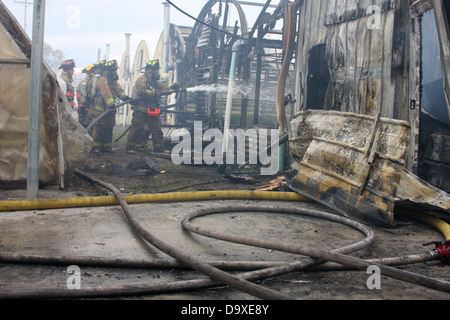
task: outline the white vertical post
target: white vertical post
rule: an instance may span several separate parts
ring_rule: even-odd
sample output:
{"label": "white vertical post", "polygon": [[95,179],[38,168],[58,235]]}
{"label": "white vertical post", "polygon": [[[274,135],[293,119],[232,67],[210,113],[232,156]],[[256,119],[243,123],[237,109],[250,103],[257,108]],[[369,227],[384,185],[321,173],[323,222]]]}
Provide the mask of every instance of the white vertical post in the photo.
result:
{"label": "white vertical post", "polygon": [[110,50],[111,44],[107,43],[106,46],[105,60],[109,61],[107,60],[109,60]]}
{"label": "white vertical post", "polygon": [[37,198],[39,187],[39,157],[40,135],[41,94],[42,90],[42,76],[43,56],[44,34],[45,8],[45,0],[34,0],[32,44],[31,71],[30,86],[29,116],[28,149],[28,161],[27,184],[27,198],[31,200]]}
{"label": "white vertical post", "polygon": [[163,63],[162,61],[163,67],[163,73],[165,74],[169,72],[169,54],[170,32],[170,7],[169,3],[165,2],[163,2],[164,6],[164,29],[163,50]]}
{"label": "white vertical post", "polygon": [[16,3],[20,3],[24,5],[24,22],[23,27],[25,31],[26,34],[27,32],[27,10],[28,6],[33,4],[31,1],[31,3],[26,0],[24,1],[13,1]]}
{"label": "white vertical post", "polygon": [[[125,69],[125,78],[124,76],[125,84],[125,91],[129,97],[131,95],[130,89],[131,85],[130,64],[130,43],[131,33],[125,33],[126,41],[126,48]],[[127,118],[129,105],[128,104],[123,106],[123,110],[122,125],[123,129],[126,125],[126,120]]]}
{"label": "white vertical post", "polygon": [[125,77],[126,81],[129,81],[130,79],[130,41],[131,33],[125,33],[126,41],[126,55],[125,64],[126,62],[125,71]]}
{"label": "white vertical post", "polygon": [[226,110],[224,122],[224,128],[222,146],[222,153],[224,154],[228,151],[229,141],[229,132],[231,120],[232,105],[233,99],[233,92],[235,81],[235,76],[237,60],[239,53],[239,49],[245,42],[241,39],[235,42],[232,47],[232,57],[230,71],[228,89],[227,95]]}

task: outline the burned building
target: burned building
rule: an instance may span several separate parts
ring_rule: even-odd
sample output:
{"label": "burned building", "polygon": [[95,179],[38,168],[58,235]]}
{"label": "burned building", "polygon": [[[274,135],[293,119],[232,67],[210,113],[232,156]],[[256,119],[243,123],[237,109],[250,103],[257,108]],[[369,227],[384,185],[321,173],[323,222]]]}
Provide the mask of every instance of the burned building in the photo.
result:
{"label": "burned building", "polygon": [[[266,2],[253,26],[247,24],[245,13],[240,1],[220,1],[210,0],[200,13],[189,37],[183,38],[185,51],[177,60],[178,81],[188,87],[204,84],[226,84],[231,74],[230,68],[233,45],[242,40],[237,61],[236,76],[242,84],[252,86],[248,94],[233,97],[233,113],[240,118],[237,125],[241,127],[260,125],[262,111],[261,103],[270,104],[268,113],[278,118],[278,124],[285,115],[288,123],[293,114],[301,110],[332,110],[406,121],[410,124],[409,151],[406,161],[406,168],[437,187],[446,190],[450,190],[448,175],[450,163],[448,157],[449,134],[448,71],[448,18],[450,6],[446,1],[370,0],[353,0],[349,1],[327,0],[282,1],[270,8],[271,1]],[[223,107],[225,97],[218,93],[199,92],[189,97],[194,99],[192,104],[186,103],[183,108],[206,116],[207,120]],[[226,11],[235,8],[238,13],[236,21],[227,21]],[[280,100],[292,96],[283,111],[284,115],[280,117]],[[271,92],[270,98],[262,96],[262,92]],[[276,87],[285,81],[282,91]],[[283,63],[287,65],[283,73]]]}
{"label": "burned building", "polygon": [[[442,190],[450,190],[448,175],[450,163],[447,155],[449,142],[448,63],[448,17],[450,6],[446,1],[370,0],[353,0],[349,1],[329,0],[280,1],[276,4],[266,1],[253,25],[248,24],[244,6],[249,2],[209,0],[198,15],[194,26],[188,30],[171,24],[168,35],[170,40],[161,39],[155,58],[168,59],[168,82],[179,82],[184,87],[210,85],[227,87],[230,77],[235,76],[240,86],[249,89],[234,95],[232,106],[235,127],[264,126],[280,127],[285,116],[288,123],[294,113],[303,110],[331,110],[405,121],[411,126],[406,164],[407,169]],[[176,120],[168,123],[185,125],[194,119],[201,120],[213,127],[223,128],[223,115],[227,97],[226,92],[200,90],[177,97],[172,109],[177,114]],[[231,70],[234,49],[238,54],[235,68]],[[165,54],[164,43],[169,43],[169,54]],[[231,17],[230,11],[235,11],[234,21]]]}
{"label": "burned building", "polygon": [[342,111],[409,121],[411,128],[409,153],[406,165],[408,169],[439,188],[449,190],[449,135],[448,72],[449,29],[448,20],[450,9],[449,1],[436,1],[382,0],[376,1],[354,0],[350,1],[328,0],[305,1],[299,6],[299,18],[297,44],[295,97],[297,110],[310,110],[314,109]]}
{"label": "burned building", "polygon": [[[223,127],[222,119],[228,97],[227,92],[230,77],[235,79],[237,88],[232,102],[234,124],[239,127],[262,125],[276,126],[276,110],[275,106],[276,90],[283,58],[283,16],[286,1],[282,1],[278,4],[270,4],[270,0],[265,4],[230,0],[230,1],[211,0],[206,2],[191,28],[167,24],[167,39],[161,38],[154,57],[163,61],[162,74],[168,83],[177,82],[183,87],[192,89],[188,94],[177,97],[176,104],[177,123],[187,125],[194,119],[201,120],[213,127]],[[261,8],[260,14],[252,26],[248,23],[246,12],[247,6],[257,6]],[[293,62],[290,66],[291,76],[287,86],[292,88],[294,66]],[[236,65],[232,64],[233,50],[237,53]],[[164,69],[164,65],[168,65],[168,70]],[[165,42],[168,48],[163,47]]]}

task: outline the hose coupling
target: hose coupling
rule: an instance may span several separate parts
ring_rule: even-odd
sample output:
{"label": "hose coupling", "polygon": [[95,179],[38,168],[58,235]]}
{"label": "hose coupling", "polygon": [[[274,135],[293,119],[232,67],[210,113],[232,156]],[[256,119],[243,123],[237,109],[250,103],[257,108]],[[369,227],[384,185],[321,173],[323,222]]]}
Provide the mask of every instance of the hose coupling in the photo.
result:
{"label": "hose coupling", "polygon": [[444,264],[448,264],[450,261],[450,240],[448,240],[443,243],[439,241],[435,241],[430,243],[424,244],[424,246],[435,244],[435,248],[433,250],[437,252],[439,254],[439,258]]}

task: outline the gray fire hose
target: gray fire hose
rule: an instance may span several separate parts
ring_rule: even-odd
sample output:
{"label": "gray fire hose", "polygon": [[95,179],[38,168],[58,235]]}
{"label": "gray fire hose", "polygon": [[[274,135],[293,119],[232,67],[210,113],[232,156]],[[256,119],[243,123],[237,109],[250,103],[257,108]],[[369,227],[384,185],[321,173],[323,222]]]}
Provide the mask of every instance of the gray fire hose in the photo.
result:
{"label": "gray fire hose", "polygon": [[86,129],[88,131],[98,122],[112,112],[113,112],[118,108],[124,105],[129,104],[142,100],[144,98],[138,98],[136,99],[131,100],[120,102],[122,103],[113,106],[107,110],[99,116],[93,121],[91,123]]}
{"label": "gray fire hose", "polygon": [[[112,112],[113,112],[118,108],[122,106],[127,104],[131,104],[139,101],[145,98],[141,97],[139,97],[139,98],[126,101],[124,101],[118,104],[111,107],[99,116],[94,120],[91,123],[86,129],[88,131],[98,122]],[[173,89],[161,91],[158,95],[162,96],[166,96],[175,93],[187,92],[186,91],[185,87],[181,89],[175,90]]]}

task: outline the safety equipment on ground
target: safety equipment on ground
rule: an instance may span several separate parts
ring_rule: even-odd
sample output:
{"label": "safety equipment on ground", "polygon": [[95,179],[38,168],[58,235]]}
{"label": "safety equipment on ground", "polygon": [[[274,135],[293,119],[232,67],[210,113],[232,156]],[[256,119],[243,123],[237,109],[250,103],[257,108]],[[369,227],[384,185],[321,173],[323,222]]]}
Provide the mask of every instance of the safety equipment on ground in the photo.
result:
{"label": "safety equipment on ground", "polygon": [[146,64],[145,70],[146,69],[154,69],[159,70],[160,66],[159,65],[159,60],[152,60],[150,61]]}
{"label": "safety equipment on ground", "polygon": [[61,69],[70,69],[75,67],[76,65],[75,66],[75,61],[72,59],[67,60],[63,61],[60,67],[58,68]]}

